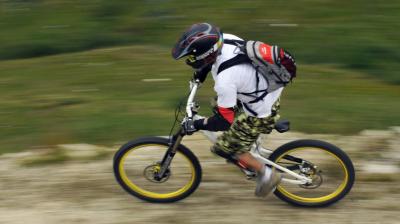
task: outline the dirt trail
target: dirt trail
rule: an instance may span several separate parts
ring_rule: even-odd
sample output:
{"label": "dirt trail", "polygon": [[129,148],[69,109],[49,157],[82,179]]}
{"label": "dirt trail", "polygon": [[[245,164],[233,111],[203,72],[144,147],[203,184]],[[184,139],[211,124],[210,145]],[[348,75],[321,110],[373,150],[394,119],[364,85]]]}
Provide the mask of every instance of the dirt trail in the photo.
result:
{"label": "dirt trail", "polygon": [[30,167],[22,166],[20,162],[44,152],[37,150],[0,156],[0,223],[12,224],[17,223],[25,224],[62,223],[227,223],[373,223],[400,223],[400,195],[399,160],[400,150],[399,145],[400,135],[399,128],[386,131],[366,131],[357,136],[305,135],[300,133],[272,134],[265,145],[273,148],[292,139],[311,138],[328,140],[344,149],[353,158],[356,168],[357,180],[351,193],[342,201],[330,207],[321,209],[306,209],[293,207],[270,195],[266,200],[253,197],[254,183],[246,180],[241,172],[231,165],[226,164],[223,159],[216,157],[209,152],[210,143],[199,134],[186,139],[184,144],[191,148],[199,158],[203,169],[203,181],[195,193],[183,201],[171,204],[152,204],[141,201],[125,193],[115,181],[112,170],[112,154],[116,148],[107,149],[110,153],[106,158],[94,160],[71,160],[63,163]]}

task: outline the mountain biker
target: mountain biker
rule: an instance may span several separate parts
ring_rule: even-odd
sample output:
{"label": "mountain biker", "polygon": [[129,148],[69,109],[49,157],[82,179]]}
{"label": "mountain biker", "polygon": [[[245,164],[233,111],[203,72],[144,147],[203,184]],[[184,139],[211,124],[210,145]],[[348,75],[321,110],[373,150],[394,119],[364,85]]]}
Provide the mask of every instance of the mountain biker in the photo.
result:
{"label": "mountain biker", "polygon": [[[217,113],[212,117],[196,120],[191,124],[183,123],[184,127],[189,134],[199,130],[224,131],[215,144],[211,149],[216,154],[225,158],[234,157],[240,164],[257,172],[257,184],[255,194],[262,197],[270,193],[281,180],[281,174],[277,171],[266,166],[255,158],[249,153],[250,147],[256,140],[261,133],[270,133],[274,127],[275,122],[279,119],[279,100],[284,86],[267,93],[268,81],[262,77],[251,63],[231,63],[228,61],[239,54],[238,47],[242,39],[234,35],[220,32],[219,28],[207,23],[199,23],[193,25],[185,31],[172,50],[172,57],[177,60],[187,56],[186,63],[195,69],[194,78],[203,82],[210,71],[215,82],[214,90],[217,94]],[[293,57],[286,51],[276,46],[271,46],[272,53],[268,55],[268,60],[273,60],[286,68],[291,75],[296,76],[296,64]],[[243,105],[244,113],[236,114],[234,109],[238,101]]]}

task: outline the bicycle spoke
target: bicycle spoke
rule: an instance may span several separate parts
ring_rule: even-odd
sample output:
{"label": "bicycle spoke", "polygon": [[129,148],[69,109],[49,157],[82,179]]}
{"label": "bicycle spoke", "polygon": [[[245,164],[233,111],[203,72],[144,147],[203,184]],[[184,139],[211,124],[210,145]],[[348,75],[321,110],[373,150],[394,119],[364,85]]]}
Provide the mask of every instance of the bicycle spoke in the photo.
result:
{"label": "bicycle spoke", "polygon": [[[317,148],[303,148],[296,151],[290,152],[290,155],[285,155],[280,158],[278,162],[280,164],[284,164],[285,167],[299,174],[313,179],[313,183],[308,185],[295,185],[288,183],[281,183],[280,189],[290,194],[305,198],[319,198],[324,197],[333,193],[340,187],[344,180],[346,175],[341,163],[333,154]],[[312,161],[313,165],[303,161],[303,164],[287,162],[286,159],[290,160],[294,158],[304,161]],[[284,173],[284,178],[291,178],[291,177]]]}

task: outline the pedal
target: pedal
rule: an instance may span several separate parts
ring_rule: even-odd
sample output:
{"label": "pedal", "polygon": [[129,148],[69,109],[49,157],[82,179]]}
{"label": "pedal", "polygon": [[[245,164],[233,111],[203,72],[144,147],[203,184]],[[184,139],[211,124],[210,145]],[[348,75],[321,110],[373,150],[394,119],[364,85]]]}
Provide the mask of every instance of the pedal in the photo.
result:
{"label": "pedal", "polygon": [[257,176],[256,172],[245,169],[241,169],[241,170],[245,175],[247,180],[252,180],[256,178]]}

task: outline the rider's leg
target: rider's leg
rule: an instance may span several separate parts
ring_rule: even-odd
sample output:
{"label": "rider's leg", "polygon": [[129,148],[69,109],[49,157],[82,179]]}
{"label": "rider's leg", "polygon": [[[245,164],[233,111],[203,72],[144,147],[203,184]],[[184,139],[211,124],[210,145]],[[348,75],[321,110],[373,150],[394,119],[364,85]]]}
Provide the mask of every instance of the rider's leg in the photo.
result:
{"label": "rider's leg", "polygon": [[269,117],[263,118],[248,116],[244,113],[239,115],[231,126],[230,129],[219,136],[216,143],[212,149],[216,154],[226,157],[226,155],[236,157],[241,164],[254,170],[258,173],[258,181],[256,191],[256,196],[264,196],[273,189],[273,188],[280,180],[280,174],[271,169],[260,162],[249,153],[250,147],[257,139],[261,133],[270,133],[274,127],[275,122],[279,119],[279,115],[277,114],[279,107],[279,99],[273,106],[272,114]]}
{"label": "rider's leg", "polygon": [[255,158],[248,152],[246,152],[239,155],[237,155],[237,159],[244,165],[247,167],[248,167],[255,171],[260,172],[264,168],[264,164],[260,162]]}
{"label": "rider's leg", "polygon": [[223,157],[235,156],[237,159],[241,159],[243,163],[248,164],[249,167],[257,171],[258,171],[263,164],[253,157],[249,152],[251,147],[258,138],[261,133],[268,134],[274,129],[275,123],[279,118],[278,112],[279,110],[279,101],[278,99],[272,107],[271,115],[267,117],[263,118],[259,118],[247,115],[243,112],[238,115],[233,123],[228,130],[224,132],[218,137],[216,142],[212,149],[215,153]]}

